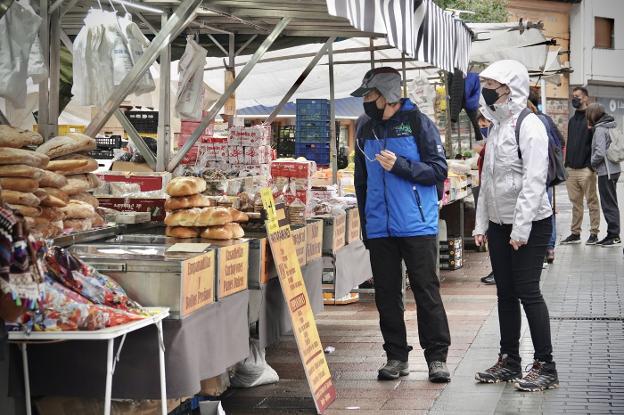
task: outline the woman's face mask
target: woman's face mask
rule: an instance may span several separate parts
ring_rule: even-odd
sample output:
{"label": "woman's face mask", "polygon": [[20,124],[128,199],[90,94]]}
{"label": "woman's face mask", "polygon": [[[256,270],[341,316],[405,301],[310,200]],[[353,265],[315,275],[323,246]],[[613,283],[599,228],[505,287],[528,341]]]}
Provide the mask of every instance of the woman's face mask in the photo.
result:
{"label": "woman's face mask", "polygon": [[480,128],[481,135],[485,138],[487,138],[489,133],[490,128],[488,127],[484,127]]}

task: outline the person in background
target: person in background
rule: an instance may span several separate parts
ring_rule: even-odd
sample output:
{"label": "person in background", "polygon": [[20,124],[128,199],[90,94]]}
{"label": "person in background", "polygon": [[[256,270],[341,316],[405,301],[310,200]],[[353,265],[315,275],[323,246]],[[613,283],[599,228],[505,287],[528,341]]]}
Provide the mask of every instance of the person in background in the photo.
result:
{"label": "person in background", "polygon": [[[483,140],[477,141],[473,149],[479,154],[479,158],[477,164],[478,165],[479,177],[481,179],[482,170],[487,138],[491,127],[491,122],[484,117],[481,112],[478,113],[477,120]],[[494,285],[495,281],[494,272],[492,271],[488,274],[480,279],[481,282],[487,285]],[[473,194],[475,202],[475,211],[478,204],[478,201],[480,186],[473,187]],[[479,183],[481,183],[480,179]]]}
{"label": "person in background", "polygon": [[587,202],[590,220],[590,235],[585,244],[594,246],[598,241],[598,237],[600,221],[600,211],[596,187],[597,177],[591,166],[592,131],[587,125],[586,110],[590,100],[588,90],[583,87],[575,87],[573,91],[572,105],[576,110],[568,124],[568,140],[566,144],[565,163],[568,173],[566,184],[569,198],[572,204],[572,213],[571,234],[560,243],[563,244],[577,244],[581,242],[581,229],[584,211],[584,198]]}
{"label": "person in background", "polygon": [[598,186],[603,214],[607,223],[607,236],[596,244],[602,247],[617,247],[622,245],[620,237],[620,215],[617,197],[617,183],[619,179],[621,170],[620,163],[614,163],[606,157],[607,150],[611,143],[611,132],[615,130],[617,124],[612,116],[606,113],[604,108],[601,104],[593,103],[587,109],[586,114],[589,126],[594,129],[592,143],[591,164],[598,176]]}
{"label": "person in background", "polygon": [[[539,92],[536,88],[531,88],[529,97],[528,106],[540,119],[546,128],[550,140],[554,142],[559,148],[563,149],[563,145],[564,141],[562,136],[553,119],[549,116],[545,114],[540,110],[541,104],[541,100]],[[556,208],[554,204],[555,196],[555,189],[553,185],[547,188],[549,200],[553,208],[552,223],[553,228],[551,238],[548,245],[545,260],[549,264],[554,263],[555,257],[555,251],[557,235],[556,222]]]}
{"label": "person in background", "polygon": [[409,100],[401,98],[401,76],[394,68],[380,67],[367,72],[360,87],[351,95],[363,97],[364,110],[369,120],[359,126],[357,136],[354,180],[364,242],[369,251],[375,289],[375,298],[388,362],[378,372],[378,380],[393,380],[409,374],[408,354],[412,349],[407,342],[402,286],[403,278],[402,261],[406,264],[410,285],[416,301],[419,338],[429,370],[429,381],[442,383],[450,381],[450,374],[446,362],[450,340],[449,325],[440,293],[440,282],[436,271],[438,250],[437,238],[439,221],[437,184],[447,178],[448,168],[437,126]]}
{"label": "person in background", "polygon": [[[529,90],[529,73],[521,63],[511,60],[494,62],[481,73],[482,85],[482,113],[494,123],[489,134],[483,169],[483,180],[477,209],[474,235],[477,246],[489,241],[490,257],[497,288],[499,325],[501,338],[499,357],[493,366],[475,375],[476,380],[481,383],[514,382],[514,386],[520,391],[539,391],[557,387],[559,382],[553,352],[548,309],[540,290],[540,281],[544,257],[552,229],[552,209],[546,193],[546,185],[549,162],[548,152],[549,140],[545,126],[535,114],[528,114],[520,126],[518,140],[515,131],[518,118],[527,105]],[[521,319],[521,303],[528,321],[534,349],[534,362],[529,372],[523,378],[520,353]]]}

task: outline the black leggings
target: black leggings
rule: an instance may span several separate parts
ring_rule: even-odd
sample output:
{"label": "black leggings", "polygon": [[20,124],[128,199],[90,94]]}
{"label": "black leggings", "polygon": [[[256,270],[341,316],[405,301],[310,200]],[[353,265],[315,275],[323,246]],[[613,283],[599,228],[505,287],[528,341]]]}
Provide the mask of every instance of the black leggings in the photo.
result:
{"label": "black leggings", "polygon": [[520,301],[522,304],[528,321],[535,352],[534,358],[544,362],[552,362],[552,348],[549,315],[547,307],[540,290],[540,279],[544,258],[552,230],[552,221],[550,217],[533,223],[528,243],[517,251],[509,244],[512,225],[501,225],[490,222],[487,234],[490,253],[490,258],[497,288],[499,320],[501,339],[501,354],[506,354],[519,361],[519,343],[521,332],[521,320]]}

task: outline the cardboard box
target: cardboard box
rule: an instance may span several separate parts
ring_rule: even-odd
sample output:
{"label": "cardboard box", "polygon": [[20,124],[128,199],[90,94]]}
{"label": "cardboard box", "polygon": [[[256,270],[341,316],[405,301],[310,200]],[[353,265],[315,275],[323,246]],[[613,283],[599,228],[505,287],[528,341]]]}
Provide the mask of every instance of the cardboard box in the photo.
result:
{"label": "cardboard box", "polygon": [[106,182],[139,183],[141,191],[145,192],[150,191],[165,191],[166,187],[172,176],[170,172],[147,172],[143,173],[129,172],[125,173],[117,172],[104,172],[96,174],[100,179]]}
{"label": "cardboard box", "polygon": [[221,396],[230,386],[230,380],[228,372],[222,374],[215,377],[203,380],[200,383],[200,390],[199,395],[205,396],[216,397]]}
{"label": "cardboard box", "polygon": [[338,216],[327,215],[316,217],[323,220],[323,253],[335,255],[339,249],[345,246],[346,238],[346,214],[342,214]]}
{"label": "cardboard box", "polygon": [[306,226],[301,227],[296,229],[292,229],[291,232],[292,237],[295,244],[295,247],[301,268],[307,264],[307,253],[306,230]]}
{"label": "cardboard box", "polygon": [[311,178],[316,170],[315,163],[311,161],[285,161],[275,160],[271,162],[271,176],[276,177],[306,178]]}
{"label": "cardboard box", "polygon": [[149,198],[119,198],[103,196],[97,196],[100,207],[104,207],[114,209],[123,212],[150,212],[152,221],[164,221],[166,213],[164,209],[165,199],[161,198],[147,199]]}
{"label": "cardboard box", "polygon": [[259,146],[257,147],[244,147],[244,156],[245,164],[252,165],[263,164],[271,162],[271,148],[268,146]]}
{"label": "cardboard box", "polygon": [[147,163],[140,163],[120,161],[116,161],[112,163],[110,170],[120,172],[133,172],[144,173],[142,172],[149,173],[154,171]]}
{"label": "cardboard box", "polygon": [[[101,415],[104,411],[104,399],[98,399],[86,398],[54,397],[49,396],[33,401],[39,415]],[[160,400],[112,400],[111,415],[161,415]],[[181,405],[185,399],[168,399],[167,404],[168,412],[171,412]]]}
{"label": "cardboard box", "polygon": [[252,147],[267,145],[271,145],[271,130],[270,126],[259,126],[247,127],[235,126],[230,128],[230,143],[234,145],[240,145]]}
{"label": "cardboard box", "polygon": [[314,260],[322,258],[323,235],[324,231],[323,221],[319,219],[312,219],[308,221],[306,228],[306,259],[307,263],[308,263]]}
{"label": "cardboard box", "polygon": [[359,212],[358,208],[355,207],[347,210],[346,238],[346,243],[351,243],[357,240],[361,240],[361,228]]}
{"label": "cardboard box", "polygon": [[277,273],[271,271],[273,260],[266,234],[252,233],[248,233],[246,230],[246,236],[251,238],[249,242],[249,261],[248,282],[249,288],[259,288],[260,286],[268,283],[270,278],[277,278]]}
{"label": "cardboard box", "polygon": [[249,259],[249,242],[245,240],[243,241],[215,241],[211,242],[217,252],[217,300],[248,289]]}

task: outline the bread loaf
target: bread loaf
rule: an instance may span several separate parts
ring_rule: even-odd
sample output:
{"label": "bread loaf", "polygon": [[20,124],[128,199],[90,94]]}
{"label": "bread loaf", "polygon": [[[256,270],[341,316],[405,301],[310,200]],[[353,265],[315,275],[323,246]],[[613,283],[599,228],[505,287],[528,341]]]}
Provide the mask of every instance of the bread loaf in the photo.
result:
{"label": "bread loaf", "polygon": [[96,141],[90,137],[80,133],[70,133],[66,135],[55,137],[47,141],[37,148],[37,152],[47,155],[52,159],[79,152],[92,150],[96,149]]}
{"label": "bread loaf", "polygon": [[59,189],[68,184],[66,177],[57,173],[47,170],[42,170],[42,176],[39,182],[40,187],[46,187],[44,188],[50,187]]}
{"label": "bread loaf", "polygon": [[237,223],[229,223],[225,225],[224,225],[226,229],[232,233],[232,239],[238,239],[243,238],[245,234],[243,228]]}
{"label": "bread loaf", "polygon": [[42,200],[40,206],[44,207],[53,208],[57,208],[64,207],[68,204],[66,202],[54,196],[52,196],[48,194],[48,196],[46,199]]}
{"label": "bread loaf", "polygon": [[192,227],[187,227],[167,226],[166,229],[165,234],[169,237],[185,239],[190,238],[196,238],[199,236],[199,232],[196,228]]}
{"label": "bread loaf", "polygon": [[64,229],[71,230],[77,232],[86,231],[92,229],[92,223],[91,219],[88,218],[84,219],[66,219],[63,221]]}
{"label": "bread loaf", "polygon": [[39,145],[43,143],[43,137],[38,133],[27,130],[22,130],[6,125],[0,125],[0,147],[4,147],[19,148],[34,145]]}
{"label": "bread loaf", "polygon": [[198,207],[193,209],[180,210],[173,212],[169,213],[165,218],[164,223],[168,226],[194,226],[201,211]]}
{"label": "bread loaf", "polygon": [[39,188],[39,182],[36,180],[23,177],[0,177],[0,188],[4,190],[13,190],[23,192],[33,192]]}
{"label": "bread loaf", "polygon": [[167,186],[166,191],[168,195],[177,197],[182,196],[189,196],[203,192],[206,188],[206,183],[203,178],[195,177],[176,177],[169,182]]}
{"label": "bread loaf", "polygon": [[47,169],[63,175],[72,175],[92,172],[98,170],[98,164],[96,160],[88,156],[80,154],[71,154],[73,155],[64,156],[50,161],[46,167]]}
{"label": "bread loaf", "polygon": [[52,196],[66,203],[70,201],[69,195],[59,189],[50,187],[45,187],[41,189],[44,190],[49,194],[47,195]]}
{"label": "bread loaf", "polygon": [[245,213],[233,208],[228,208],[228,210],[231,216],[232,221],[241,223],[244,222],[248,222],[249,220],[249,216]]}
{"label": "bread loaf", "polygon": [[10,208],[17,211],[24,216],[29,217],[36,217],[40,216],[41,212],[41,208],[39,207],[28,206],[16,204],[7,204]]}
{"label": "bread loaf", "polygon": [[8,165],[0,165],[0,177],[22,177],[29,178],[35,180],[40,180],[43,175],[43,170],[39,168],[23,164],[10,164]]}
{"label": "bread loaf", "polygon": [[210,226],[214,226],[223,225],[232,221],[231,215],[227,208],[215,207],[211,207],[209,208],[202,208],[199,213],[197,217],[195,222],[195,226],[201,226],[199,227]]}
{"label": "bread loaf", "polygon": [[99,187],[101,183],[97,177],[93,174],[89,173],[90,174],[82,174],[78,175],[66,176],[68,183],[60,189],[71,196],[76,194],[85,192],[92,189]]}
{"label": "bread loaf", "polygon": [[12,190],[0,190],[0,195],[3,201],[9,204],[22,205],[36,207],[40,205],[40,199],[36,195],[32,193],[28,193],[20,192]]}
{"label": "bread loaf", "polygon": [[210,207],[216,205],[215,201],[206,196],[200,194],[196,194],[196,195],[180,197],[171,197],[165,201],[165,211],[169,212],[177,210],[184,209],[200,207]]}
{"label": "bread loaf", "polygon": [[65,207],[59,209],[65,214],[66,219],[84,219],[93,217],[95,215],[95,211],[94,207],[87,203],[80,201],[75,200],[71,200]]}
{"label": "bread loaf", "polygon": [[84,193],[79,193],[71,196],[69,200],[76,200],[84,202],[89,204],[95,208],[99,207],[99,203],[98,199],[89,193],[83,192]]}
{"label": "bread loaf", "polygon": [[205,239],[224,240],[229,240],[233,238],[233,234],[232,231],[224,226],[212,226],[206,228],[201,234],[201,238]]}
{"label": "bread loaf", "polygon": [[58,209],[59,208],[47,207],[42,207],[40,217],[44,219],[46,219],[50,221],[57,221],[62,220],[66,217],[62,210]]}
{"label": "bread loaf", "polygon": [[106,223],[105,221],[99,214],[95,213],[91,218],[92,223],[92,227],[96,228],[103,227],[107,224]]}
{"label": "bread loaf", "polygon": [[41,154],[31,151],[5,147],[0,147],[0,165],[7,165],[22,164],[34,167],[38,167],[42,168],[46,166],[50,159],[45,154]]}

